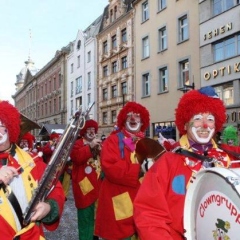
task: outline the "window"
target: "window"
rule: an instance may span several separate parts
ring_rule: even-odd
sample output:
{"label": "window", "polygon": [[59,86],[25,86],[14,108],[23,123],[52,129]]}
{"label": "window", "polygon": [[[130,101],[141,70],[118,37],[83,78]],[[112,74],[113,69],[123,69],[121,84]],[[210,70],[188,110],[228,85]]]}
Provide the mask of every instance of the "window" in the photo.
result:
{"label": "window", "polygon": [[219,14],[233,7],[234,5],[234,0],[215,0],[211,1],[213,2],[213,14],[214,16]]}
{"label": "window", "polygon": [[111,87],[111,92],[112,98],[116,98],[117,96],[117,86],[115,85]]}
{"label": "window", "polygon": [[149,73],[147,73],[143,75],[142,78],[142,83],[143,89],[142,88],[143,92],[142,90],[143,97],[151,95],[150,94],[150,78],[149,80],[150,76]]}
{"label": "window", "polygon": [[103,112],[103,124],[107,124],[107,112]]}
{"label": "window", "polygon": [[71,85],[70,96],[73,97],[73,91],[74,93],[73,86],[73,82],[72,80]]}
{"label": "window", "polygon": [[163,50],[167,49],[167,34],[166,27],[164,27],[160,29],[159,32],[159,51],[163,51]]}
{"label": "window", "polygon": [[180,89],[181,88],[185,86],[183,85],[189,85],[189,61],[187,60],[186,60],[179,62],[180,75],[179,84]]}
{"label": "window", "polygon": [[188,27],[188,19],[186,14],[185,16],[184,16],[180,18],[179,18],[178,22],[179,20],[179,42],[181,42],[187,40],[189,38]]}
{"label": "window", "polygon": [[81,40],[78,40],[77,45],[77,50],[80,50],[81,46]]}
{"label": "window", "polygon": [[127,32],[125,27],[121,32],[121,39],[122,43],[128,42],[127,41]]}
{"label": "window", "polygon": [[77,66],[79,69],[80,65],[80,56],[81,55],[77,56]]}
{"label": "window", "polygon": [[91,93],[88,93],[87,96],[87,104],[89,105],[91,102]]}
{"label": "window", "polygon": [[103,100],[107,100],[107,88],[104,88],[102,91],[103,96]]}
{"label": "window", "polygon": [[56,77],[54,75],[53,84],[53,89],[56,90]]}
{"label": "window", "polygon": [[159,91],[160,93],[168,91],[168,72],[167,67],[165,67],[160,69],[159,70]]}
{"label": "window", "polygon": [[238,51],[238,55],[240,55],[240,35],[238,35],[237,38],[237,45],[238,47],[237,46]]}
{"label": "window", "polygon": [[72,62],[71,67],[71,68],[70,72],[73,73],[74,64]]}
{"label": "window", "polygon": [[103,44],[103,53],[106,54],[107,54],[108,50],[107,41],[104,41]]}
{"label": "window", "polygon": [[114,61],[112,64],[112,73],[116,73],[117,71],[117,61]]}
{"label": "window", "polygon": [[127,83],[126,82],[122,82],[121,85],[122,95],[127,94]]}
{"label": "window", "polygon": [[117,39],[115,34],[113,37],[112,35],[112,48],[116,48],[117,46]]}
{"label": "window", "polygon": [[72,117],[74,113],[73,104],[73,100],[71,100],[70,105],[70,114]]}
{"label": "window", "polygon": [[61,97],[59,97],[58,100],[59,111],[62,111],[62,108]]}
{"label": "window", "polygon": [[220,86],[216,87],[214,87],[216,92],[220,98],[221,99],[222,99],[226,107],[227,106],[234,104],[234,95],[233,82],[229,82],[231,83],[224,84]]}
{"label": "window", "polygon": [[114,21],[117,17],[117,6],[115,6],[114,9]]}
{"label": "window", "polygon": [[121,62],[122,66],[122,70],[127,68],[128,67],[127,60],[127,56],[123,56],[125,57],[122,57]]}
{"label": "window", "polygon": [[58,75],[59,86],[61,86],[63,77],[60,72]]}
{"label": "window", "polygon": [[87,54],[87,61],[88,63],[91,62],[91,52],[90,50]]}
{"label": "window", "polygon": [[111,113],[111,123],[116,123],[117,113],[116,115],[116,110],[113,110]]}
{"label": "window", "polygon": [[78,97],[77,99],[76,97],[76,110],[79,110],[82,105],[82,97]]}
{"label": "window", "polygon": [[160,11],[164,9],[165,7],[166,9],[166,0],[158,0],[158,11]]}
{"label": "window", "polygon": [[143,22],[149,19],[149,14],[148,1],[147,1],[143,3],[142,6],[142,20]]}
{"label": "window", "polygon": [[110,13],[110,22],[113,22],[113,10],[111,8]]}
{"label": "window", "polygon": [[238,35],[224,40],[213,45],[214,53],[214,60],[215,62],[223,60],[239,54],[240,52],[240,35]]}
{"label": "window", "polygon": [[143,59],[146,58],[150,56],[149,51],[149,39],[150,38],[146,37],[142,39],[142,48],[143,52],[142,53]]}
{"label": "window", "polygon": [[88,90],[92,89],[91,88],[91,72],[89,72],[87,73],[88,79]]}
{"label": "window", "polygon": [[76,90],[75,94],[78,94],[82,92],[82,76],[81,76],[77,78],[76,81]]}
{"label": "window", "polygon": [[56,112],[57,107],[57,103],[56,99],[54,99],[53,112]]}
{"label": "window", "polygon": [[108,66],[107,65],[103,67],[103,77],[107,77],[108,75]]}

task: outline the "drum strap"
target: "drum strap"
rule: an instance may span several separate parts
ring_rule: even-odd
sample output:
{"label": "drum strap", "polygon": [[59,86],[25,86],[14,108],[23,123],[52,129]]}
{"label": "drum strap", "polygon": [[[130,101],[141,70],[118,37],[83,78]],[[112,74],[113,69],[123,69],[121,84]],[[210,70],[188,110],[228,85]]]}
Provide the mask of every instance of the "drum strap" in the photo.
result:
{"label": "drum strap", "polygon": [[189,151],[182,148],[177,148],[175,152],[182,155],[193,158],[200,160],[201,160],[205,167],[214,167],[214,163],[215,159],[210,157],[205,156]]}
{"label": "drum strap", "polygon": [[22,228],[24,227],[23,224],[23,215],[22,210],[18,201],[18,200],[13,192],[14,191],[8,191],[6,185],[5,186],[2,182],[2,184],[0,184],[0,189],[3,189],[4,193],[7,194],[7,197],[13,208],[14,209],[19,221]]}
{"label": "drum strap", "polygon": [[221,149],[222,149],[222,150],[228,154],[229,154],[237,158],[238,159],[240,159],[240,154],[230,150],[223,148],[220,146],[217,147]]}

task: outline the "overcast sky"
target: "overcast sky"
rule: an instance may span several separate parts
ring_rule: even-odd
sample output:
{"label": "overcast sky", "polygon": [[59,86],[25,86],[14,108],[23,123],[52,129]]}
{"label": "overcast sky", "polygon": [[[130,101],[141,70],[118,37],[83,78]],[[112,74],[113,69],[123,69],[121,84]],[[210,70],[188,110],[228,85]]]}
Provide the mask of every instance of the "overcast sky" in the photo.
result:
{"label": "overcast sky", "polygon": [[102,14],[104,9],[108,4],[109,0],[0,0],[0,87],[0,100],[8,100],[12,103],[14,103],[11,97],[15,92],[16,86],[15,87],[16,76],[25,65],[24,61],[28,60],[29,53],[36,67],[40,69],[54,57],[56,51],[67,45],[71,41],[75,40],[78,30],[84,30],[98,17]]}

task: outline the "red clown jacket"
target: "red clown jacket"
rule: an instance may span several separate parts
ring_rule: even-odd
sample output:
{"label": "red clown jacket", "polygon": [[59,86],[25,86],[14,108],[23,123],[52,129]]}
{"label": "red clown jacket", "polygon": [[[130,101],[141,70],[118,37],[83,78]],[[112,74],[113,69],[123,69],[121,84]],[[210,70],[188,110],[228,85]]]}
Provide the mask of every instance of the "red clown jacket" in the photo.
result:
{"label": "red clown jacket", "polygon": [[[183,240],[184,229],[183,228],[183,217],[185,197],[190,178],[195,171],[199,171],[202,167],[201,161],[196,159],[195,159],[171,152],[167,152],[158,159],[145,176],[143,182],[135,199],[134,204],[134,218],[138,231],[139,236],[141,240],[157,239],[172,240]],[[213,141],[214,147],[208,151],[208,156],[216,158],[226,167],[230,165],[230,160],[227,154],[219,149],[216,148],[216,145]],[[180,140],[180,145],[189,149],[189,144],[185,134]]]}
{"label": "red clown jacket", "polygon": [[[140,184],[139,180],[140,164],[137,163],[135,157],[135,153],[130,151],[125,145],[123,149],[119,146],[119,138],[117,134],[111,134],[105,141],[101,153],[101,164],[104,176],[100,191],[97,211],[95,229],[95,235],[99,236],[105,239],[109,239],[114,240],[126,238],[132,236],[136,231],[133,219],[133,201],[139,188]],[[124,152],[124,156],[122,159],[122,149]]]}
{"label": "red clown jacket", "polygon": [[[44,240],[43,225],[47,230],[51,231],[55,230],[58,226],[62,213],[65,200],[64,193],[61,184],[57,183],[56,187],[52,190],[50,194],[48,195],[47,200],[52,200],[57,203],[57,205],[58,217],[53,223],[44,223],[44,220],[41,224],[37,223],[31,223],[27,226],[20,230],[16,221],[16,215],[13,213],[11,205],[7,199],[2,188],[0,191],[0,230],[0,236],[1,240],[8,240],[12,239],[16,236],[20,236],[21,240]],[[11,160],[8,164],[12,166],[16,167],[16,164],[24,169],[18,178],[22,179],[24,186],[25,193],[24,194],[30,202],[33,191],[33,188],[37,187],[37,183],[41,178],[45,170],[46,165],[40,157],[36,157],[34,160],[32,159],[33,155],[30,155],[21,149],[17,147],[16,150],[16,154],[18,159],[18,163],[15,162],[11,163]]]}
{"label": "red clown jacket", "polygon": [[84,140],[81,138],[76,141],[71,152],[70,157],[73,163],[72,168],[72,186],[73,192],[76,208],[83,209],[89,206],[95,202],[98,198],[99,192],[99,188],[101,183],[100,172],[101,171],[100,166],[99,158],[96,160],[93,159],[93,156],[89,146],[84,144]]}

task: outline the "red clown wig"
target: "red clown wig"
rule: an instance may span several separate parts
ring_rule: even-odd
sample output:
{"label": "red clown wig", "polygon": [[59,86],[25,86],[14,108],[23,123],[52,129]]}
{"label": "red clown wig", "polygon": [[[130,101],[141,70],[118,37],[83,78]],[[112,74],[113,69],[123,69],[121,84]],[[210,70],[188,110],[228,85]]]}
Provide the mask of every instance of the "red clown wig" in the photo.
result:
{"label": "red clown wig", "polygon": [[0,120],[6,127],[7,128],[9,137],[9,141],[12,143],[17,143],[20,132],[20,114],[16,107],[15,107],[7,101],[1,101],[0,99]]}
{"label": "red clown wig", "polygon": [[185,124],[188,123],[193,116],[200,113],[212,113],[215,118],[215,132],[221,131],[222,127],[226,120],[226,110],[222,100],[218,96],[215,92],[214,88],[207,86],[209,87],[204,87],[198,90],[192,90],[183,95],[179,102],[175,112],[175,116],[176,118],[175,122],[178,129],[181,135],[186,134]]}
{"label": "red clown wig", "polygon": [[60,136],[58,133],[54,132],[52,132],[50,136],[50,140],[54,140],[52,139],[57,138],[57,140]]}
{"label": "red clown wig", "polygon": [[93,128],[95,129],[95,133],[99,132],[98,131],[98,123],[95,121],[91,119],[90,119],[86,121],[84,126],[82,130],[81,128],[80,135],[83,136],[84,136],[87,130],[87,128]]}
{"label": "red clown wig", "polygon": [[140,114],[141,119],[142,123],[141,130],[143,132],[146,130],[149,125],[150,119],[149,112],[145,107],[138,103],[134,102],[128,102],[121,110],[118,115],[117,120],[117,125],[120,131],[123,127],[125,127],[126,120],[127,118],[127,114],[131,112]]}
{"label": "red clown wig", "polygon": [[33,148],[33,144],[35,140],[35,138],[32,134],[28,132],[29,133],[24,134],[21,139],[21,140],[25,140],[28,142],[28,146],[31,150]]}

